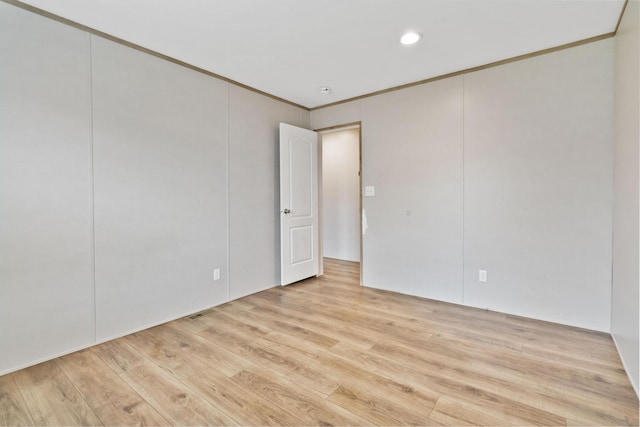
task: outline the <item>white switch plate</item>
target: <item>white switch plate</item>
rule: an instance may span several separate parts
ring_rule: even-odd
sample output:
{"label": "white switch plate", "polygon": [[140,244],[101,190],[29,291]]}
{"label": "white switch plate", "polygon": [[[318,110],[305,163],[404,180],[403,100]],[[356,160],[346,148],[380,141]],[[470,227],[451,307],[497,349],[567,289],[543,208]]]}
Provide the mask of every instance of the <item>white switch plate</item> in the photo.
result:
{"label": "white switch plate", "polygon": [[367,197],[371,197],[375,196],[375,187],[373,186],[365,186],[365,196]]}
{"label": "white switch plate", "polygon": [[214,268],[214,281],[220,280],[220,268],[216,268],[215,270]]}
{"label": "white switch plate", "polygon": [[479,270],[478,279],[481,282],[487,282],[487,271],[485,270]]}

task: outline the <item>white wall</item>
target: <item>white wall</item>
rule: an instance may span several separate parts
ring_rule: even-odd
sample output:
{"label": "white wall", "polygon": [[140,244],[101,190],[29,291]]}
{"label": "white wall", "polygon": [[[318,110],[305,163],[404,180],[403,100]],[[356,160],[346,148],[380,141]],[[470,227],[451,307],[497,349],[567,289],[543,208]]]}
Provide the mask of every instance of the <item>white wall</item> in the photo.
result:
{"label": "white wall", "polygon": [[612,310],[612,335],[635,390],[639,395],[640,375],[639,338],[639,297],[639,196],[640,92],[640,2],[631,0],[627,5],[616,39],[615,134],[614,203],[614,224]]}
{"label": "white wall", "polygon": [[[309,112],[114,43],[0,2],[0,235],[0,375],[111,338],[177,318],[279,283],[279,250],[277,182],[277,130],[280,121],[300,126],[309,125]],[[213,268],[221,268],[221,280],[213,282]]]}
{"label": "white wall", "polygon": [[[362,120],[363,186],[376,185],[376,198],[363,198],[368,227],[364,240],[364,285],[371,286],[609,332],[610,328],[612,164],[613,134],[613,43],[611,39],[430,83],[311,112],[312,129]],[[480,285],[477,280],[479,268],[489,270],[488,282]]]}
{"label": "white wall", "polygon": [[0,2],[0,374],[8,369],[21,367],[60,353],[88,345],[94,341],[92,246],[91,168],[90,163],[91,137],[89,34],[54,23]]}
{"label": "white wall", "polygon": [[[102,341],[227,301],[227,141],[227,84],[196,72],[92,35],[93,94],[96,306],[97,340]],[[221,268],[221,281],[213,282],[213,269]]]}
{"label": "white wall", "polygon": [[322,134],[322,220],[323,242],[323,256],[336,259],[360,262],[360,179],[359,175],[360,161],[360,129],[348,129]]}
{"label": "white wall", "polygon": [[462,128],[462,77],[456,77],[404,90],[396,91],[362,100],[362,153],[363,187],[375,186],[375,197],[363,197],[363,209],[367,225],[363,238],[363,285],[458,303],[463,303],[462,272]]}
{"label": "white wall", "polygon": [[301,127],[309,127],[309,113],[304,110],[282,103],[248,90],[230,85],[230,99],[229,104],[230,114],[230,184],[229,188],[230,200],[230,259],[231,277],[230,298],[234,299],[266,289],[280,284],[279,141],[279,121]]}
{"label": "white wall", "polygon": [[[464,90],[464,218],[465,304],[604,331],[610,331],[611,267],[613,97],[613,40],[609,40],[574,48],[465,75]],[[488,270],[488,283],[478,283],[478,269]]]}

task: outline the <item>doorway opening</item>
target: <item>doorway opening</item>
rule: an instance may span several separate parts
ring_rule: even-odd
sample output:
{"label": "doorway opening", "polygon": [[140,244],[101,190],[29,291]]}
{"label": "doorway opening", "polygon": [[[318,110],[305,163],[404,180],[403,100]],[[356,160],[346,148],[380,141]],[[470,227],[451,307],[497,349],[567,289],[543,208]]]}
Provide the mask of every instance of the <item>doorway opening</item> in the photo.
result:
{"label": "doorway opening", "polygon": [[361,277],[362,265],[362,205],[361,182],[361,123],[353,123],[316,131],[320,134],[320,174],[319,178],[320,236],[321,274],[326,274],[362,285]]}

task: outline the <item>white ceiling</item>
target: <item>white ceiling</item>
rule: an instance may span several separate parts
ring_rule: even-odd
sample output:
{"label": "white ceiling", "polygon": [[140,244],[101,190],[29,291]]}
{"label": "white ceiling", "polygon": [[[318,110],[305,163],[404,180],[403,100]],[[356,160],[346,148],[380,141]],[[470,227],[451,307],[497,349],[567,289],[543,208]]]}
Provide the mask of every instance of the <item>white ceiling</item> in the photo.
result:
{"label": "white ceiling", "polygon": [[[622,11],[624,0],[90,0],[21,0],[26,3],[87,26],[228,78],[259,90],[310,108],[433,77],[613,32]],[[412,29],[425,35],[419,45],[403,46],[398,42],[402,32]],[[331,86],[331,95],[321,95],[318,89],[323,86]]]}

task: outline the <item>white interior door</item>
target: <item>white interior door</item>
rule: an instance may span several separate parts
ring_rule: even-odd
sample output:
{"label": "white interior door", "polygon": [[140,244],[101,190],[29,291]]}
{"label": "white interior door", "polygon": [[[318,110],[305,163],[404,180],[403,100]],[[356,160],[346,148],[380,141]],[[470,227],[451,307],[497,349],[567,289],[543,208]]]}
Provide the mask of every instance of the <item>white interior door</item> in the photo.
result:
{"label": "white interior door", "polygon": [[290,284],[319,274],[318,207],[318,136],[316,132],[281,123],[280,128],[280,207],[281,229],[281,281],[282,285]]}

